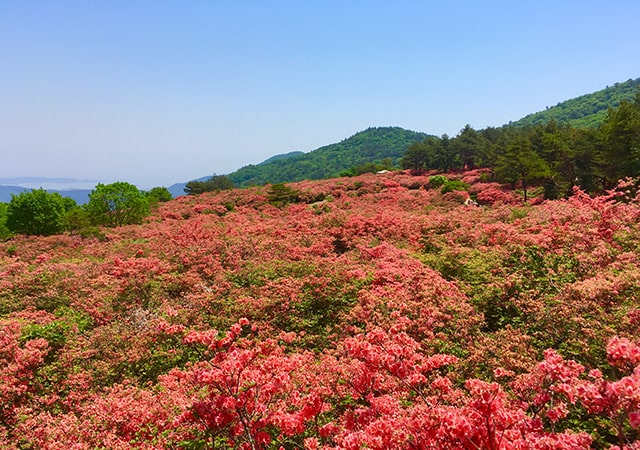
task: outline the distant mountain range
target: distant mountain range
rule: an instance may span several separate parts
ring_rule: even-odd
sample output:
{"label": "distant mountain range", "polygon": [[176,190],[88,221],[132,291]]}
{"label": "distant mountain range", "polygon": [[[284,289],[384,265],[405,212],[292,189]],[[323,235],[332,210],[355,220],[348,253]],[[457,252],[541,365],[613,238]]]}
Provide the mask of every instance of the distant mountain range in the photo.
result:
{"label": "distant mountain range", "polygon": [[88,196],[99,181],[91,180],[64,178],[28,177],[16,177],[12,178],[0,178],[0,202],[7,202],[11,201],[12,195],[16,195],[28,190],[42,188],[50,192],[59,192],[62,196],[72,198],[79,204],[85,204],[88,200]]}
{"label": "distant mountain range", "polygon": [[[61,190],[42,187],[49,192],[58,192],[64,197],[69,197],[75,200],[79,204],[84,204],[88,202],[88,197],[92,190],[93,189],[69,189]],[[32,190],[33,188],[29,187],[9,185],[0,185],[0,202],[10,202],[13,195],[17,195],[23,192]]]}
{"label": "distant mountain range", "polygon": [[[272,183],[291,182],[306,179],[320,179],[335,176],[356,166],[368,163],[379,163],[386,159],[396,164],[411,143],[424,140],[428,135],[421,132],[412,131],[397,127],[376,127],[359,132],[341,142],[324,146],[308,152],[296,151],[273,156],[258,164],[246,166],[227,175],[237,187]],[[579,127],[596,127],[602,123],[606,117],[608,109],[617,107],[621,100],[632,100],[640,90],[640,78],[615,84],[593,93],[580,96],[560,103],[543,111],[531,114],[509,124],[516,126],[532,126],[546,123],[553,119],[559,123],[566,123]],[[86,202],[91,189],[97,182],[69,179],[14,178],[0,180],[0,201],[9,202],[12,194],[17,194],[32,187],[42,187],[50,191],[55,191],[72,198],[81,204]],[[168,189],[174,197],[184,195],[185,182],[172,184]],[[68,185],[84,181],[93,184],[76,188]],[[195,180],[201,181],[207,180],[212,175],[206,175]]]}

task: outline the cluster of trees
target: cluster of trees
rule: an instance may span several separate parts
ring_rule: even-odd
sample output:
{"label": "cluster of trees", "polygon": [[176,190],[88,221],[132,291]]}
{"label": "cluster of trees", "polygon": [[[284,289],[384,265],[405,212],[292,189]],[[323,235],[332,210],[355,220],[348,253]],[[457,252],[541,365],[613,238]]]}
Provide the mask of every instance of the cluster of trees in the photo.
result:
{"label": "cluster of trees", "polygon": [[196,195],[208,192],[214,192],[224,190],[233,189],[234,185],[231,179],[224,175],[214,175],[207,180],[201,181],[197,180],[189,181],[184,188],[185,193],[189,195]]}
{"label": "cluster of trees", "polygon": [[65,231],[76,232],[91,230],[92,226],[104,226],[113,227],[140,223],[149,214],[151,207],[159,202],[165,202],[173,198],[165,187],[156,187],[146,192],[127,182],[116,182],[109,184],[98,184],[91,193],[87,204],[80,206],[72,199],[57,193],[52,193],[40,188],[14,195],[9,203],[0,203],[0,239],[5,239],[14,234],[39,235],[59,234]]}
{"label": "cluster of trees", "polygon": [[494,180],[523,186],[526,201],[527,186],[534,182],[544,187],[545,198],[557,198],[570,195],[574,186],[578,186],[588,192],[601,192],[614,186],[619,179],[640,174],[640,93],[634,101],[622,101],[617,108],[609,110],[603,123],[598,128],[581,128],[551,121],[543,125],[518,127],[514,126],[476,130],[467,124],[455,138],[431,136],[409,147],[401,162],[403,168],[418,171],[433,169],[444,171],[470,169],[477,167],[491,168]]}

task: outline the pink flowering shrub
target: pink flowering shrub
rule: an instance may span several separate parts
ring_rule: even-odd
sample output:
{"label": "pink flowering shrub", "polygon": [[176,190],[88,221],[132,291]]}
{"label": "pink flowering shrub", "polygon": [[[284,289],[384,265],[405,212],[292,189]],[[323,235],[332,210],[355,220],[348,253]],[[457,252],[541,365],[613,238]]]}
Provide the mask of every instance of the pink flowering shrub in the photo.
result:
{"label": "pink flowering shrub", "polygon": [[503,186],[498,183],[478,183],[474,185],[472,193],[475,193],[477,202],[482,205],[493,205],[497,203],[508,204],[517,204],[522,201],[510,190],[506,190]]}
{"label": "pink flowering shrub", "polygon": [[[479,171],[447,175],[468,185],[468,191],[445,193],[427,186],[431,173],[416,176],[402,171],[292,184],[301,201],[278,208],[268,203],[268,188],[260,187],[180,198],[159,205],[146,224],[109,229],[102,239],[80,236],[18,237],[0,244],[0,447],[10,449],[170,449],[363,449],[637,449],[640,445],[640,315],[637,303],[640,278],[640,204],[630,180],[602,196],[589,196],[578,189],[567,199],[524,205],[518,195],[487,180],[487,173]],[[481,205],[462,204],[470,195]]]}

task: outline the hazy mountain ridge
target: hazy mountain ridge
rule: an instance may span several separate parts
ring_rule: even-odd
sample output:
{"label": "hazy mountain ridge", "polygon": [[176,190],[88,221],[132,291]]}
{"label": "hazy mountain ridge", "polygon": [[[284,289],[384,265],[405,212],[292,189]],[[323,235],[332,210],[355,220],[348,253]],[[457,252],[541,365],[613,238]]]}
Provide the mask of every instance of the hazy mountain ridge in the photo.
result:
{"label": "hazy mountain ridge", "polygon": [[[56,192],[65,197],[71,198],[79,204],[83,204],[88,202],[88,197],[92,190],[93,189],[51,189],[43,186],[43,188],[49,192]],[[37,189],[40,187],[29,187],[14,185],[0,185],[0,202],[7,203],[11,201],[13,195],[18,195],[23,192],[27,192],[33,189]],[[45,179],[39,179],[40,180],[47,180]]]}
{"label": "hazy mountain ridge", "polygon": [[92,187],[101,181],[97,180],[80,179],[72,178],[50,177],[35,177],[32,176],[28,177],[0,178],[0,185],[11,185],[28,187],[33,188],[37,188],[41,186],[54,184],[61,185],[72,186],[79,189],[81,184],[84,187]]}

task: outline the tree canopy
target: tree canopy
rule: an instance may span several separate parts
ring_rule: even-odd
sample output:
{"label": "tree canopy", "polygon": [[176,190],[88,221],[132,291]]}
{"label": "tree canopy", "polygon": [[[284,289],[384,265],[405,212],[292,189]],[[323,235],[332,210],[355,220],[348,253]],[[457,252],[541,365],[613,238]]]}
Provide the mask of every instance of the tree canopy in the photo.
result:
{"label": "tree canopy", "polygon": [[530,182],[535,180],[539,180],[549,176],[551,172],[548,165],[533,149],[530,141],[522,137],[520,137],[511,141],[507,147],[505,153],[499,157],[495,168],[495,172],[498,177],[510,183],[514,186],[520,181],[524,192],[524,201],[527,202],[527,189]]}
{"label": "tree canopy", "polygon": [[33,235],[49,235],[62,232],[64,228],[63,219],[67,210],[75,206],[75,202],[71,199],[65,199],[58,193],[50,193],[41,188],[14,195],[8,205],[6,215],[6,227],[13,233]]}
{"label": "tree canopy", "polygon": [[634,102],[622,101],[617,109],[610,109],[602,128],[602,135],[604,143],[606,160],[616,162],[608,167],[608,174],[610,179],[621,178],[628,176],[640,176],[640,90]]}
{"label": "tree canopy", "polygon": [[170,201],[173,197],[172,195],[166,187],[155,187],[150,190],[143,193],[147,198],[151,204]]}
{"label": "tree canopy", "polygon": [[145,196],[136,186],[126,182],[117,182],[109,184],[98,184],[89,196],[89,202],[84,206],[92,223],[96,225],[105,225],[111,227],[140,223],[149,214],[149,204]]}
{"label": "tree canopy", "polygon": [[8,204],[6,203],[0,202],[0,240],[8,239],[11,235],[11,231],[6,227],[7,214]]}

